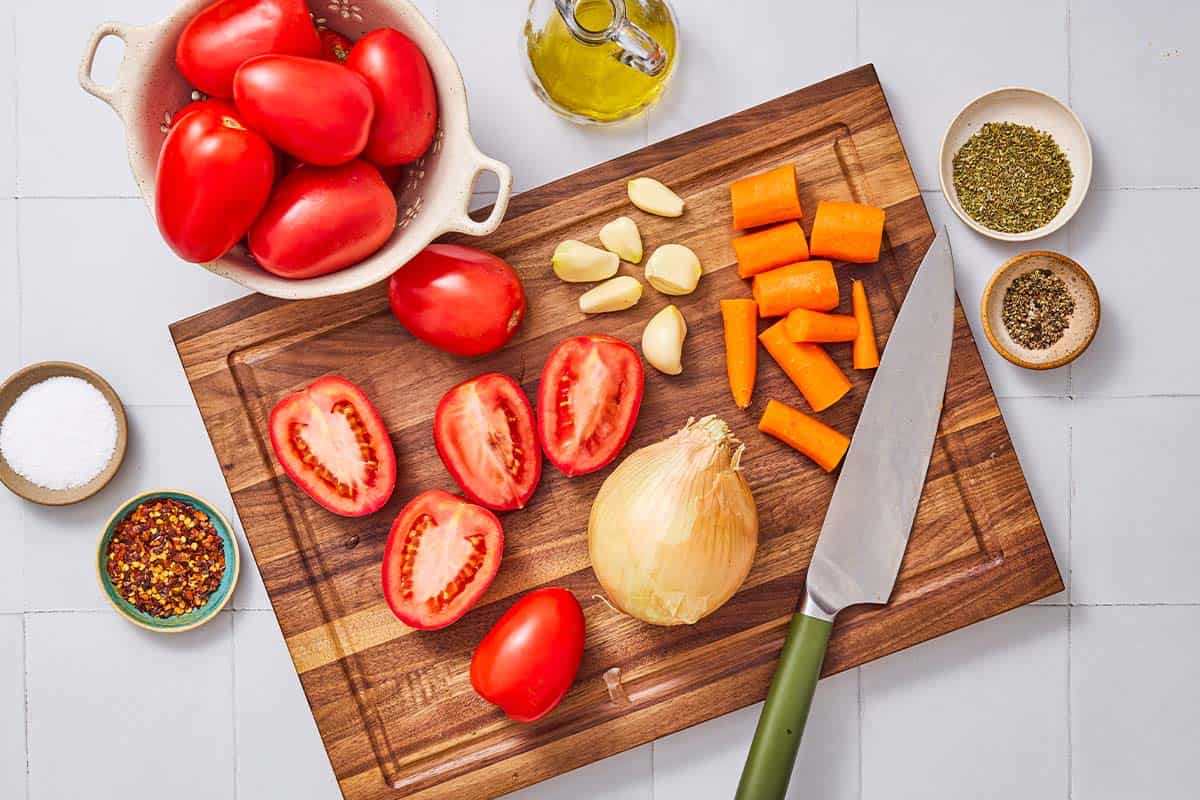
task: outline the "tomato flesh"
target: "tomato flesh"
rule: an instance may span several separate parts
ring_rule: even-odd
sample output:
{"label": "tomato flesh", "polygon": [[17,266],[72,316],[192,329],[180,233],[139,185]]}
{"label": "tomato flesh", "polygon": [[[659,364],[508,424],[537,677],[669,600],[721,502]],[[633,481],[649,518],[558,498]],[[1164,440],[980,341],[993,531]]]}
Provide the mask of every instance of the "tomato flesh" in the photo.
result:
{"label": "tomato flesh", "polygon": [[535,490],[541,475],[541,452],[535,436],[532,407],[520,386],[508,376],[491,372],[467,381],[453,388],[443,397],[436,410],[434,422],[434,438],[441,459],[456,482],[471,500],[492,510],[509,510],[524,507]]}
{"label": "tomato flesh", "polygon": [[319,505],[340,516],[359,517],[372,513],[386,504],[395,486],[397,471],[395,454],[384,423],[366,395],[354,384],[338,376],[328,376],[317,380],[304,389],[283,398],[272,411],[269,422],[271,443],[276,456],[288,476]]}
{"label": "tomato flesh", "polygon": [[491,583],[500,565],[503,547],[503,531],[499,520],[489,511],[441,490],[431,490],[418,495],[398,515],[391,528],[385,549],[382,572],[383,591],[390,609],[405,624],[418,629],[433,630],[448,626],[463,616],[475,603]]}
{"label": "tomato flesh", "polygon": [[581,607],[571,591],[560,588],[544,588],[526,594],[505,613],[485,636],[473,654],[470,674],[473,687],[480,696],[501,708],[512,720],[530,722],[545,716],[563,699],[576,677],[583,655],[585,632],[585,623]]}
{"label": "tomato flesh", "polygon": [[391,276],[388,287],[389,300],[394,316],[410,333],[437,348],[458,355],[471,356],[493,352],[509,341],[523,318],[526,307],[526,299],[520,278],[510,265],[495,255],[474,248],[458,245],[435,244],[427,247]]}
{"label": "tomato flesh", "polygon": [[590,473],[610,464],[626,443],[635,425],[643,394],[644,374],[639,355],[629,344],[608,335],[577,336],[561,342],[550,355],[542,373],[538,396],[538,415],[539,437],[547,457],[568,477]]}

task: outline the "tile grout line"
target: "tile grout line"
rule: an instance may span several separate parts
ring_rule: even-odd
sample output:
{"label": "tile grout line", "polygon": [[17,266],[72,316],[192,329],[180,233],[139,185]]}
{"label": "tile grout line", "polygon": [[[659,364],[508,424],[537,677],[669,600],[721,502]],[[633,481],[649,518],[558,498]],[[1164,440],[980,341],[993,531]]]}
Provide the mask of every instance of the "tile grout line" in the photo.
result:
{"label": "tile grout line", "polygon": [[858,776],[859,780],[858,795],[859,800],[863,800],[865,795],[864,778],[865,771],[864,760],[863,730],[864,716],[863,675],[862,664],[856,668],[857,676],[857,699],[858,757]]}
{"label": "tile grout line", "polygon": [[29,694],[29,645],[28,624],[26,615],[22,613],[22,667],[24,710],[24,739],[25,761],[25,800],[30,800],[31,794],[31,751],[30,744],[31,720]]}
{"label": "tile grout line", "polygon": [[861,62],[861,28],[860,24],[861,16],[861,0],[855,0],[853,8],[854,26],[854,65],[859,66]]}
{"label": "tile grout line", "polygon": [[232,799],[237,800],[238,796],[238,749],[237,681],[236,654],[236,608],[230,610],[230,658],[231,680],[231,713],[232,733],[231,737],[233,774],[232,773],[233,786]]}
{"label": "tile grout line", "polygon": [[1072,607],[1068,606],[1066,610],[1067,614],[1067,636],[1066,690],[1067,694],[1066,698],[1067,726],[1066,736],[1067,752],[1066,763],[1067,785],[1067,800],[1073,800],[1073,726],[1072,681]]}
{"label": "tile grout line", "polygon": [[1067,463],[1068,475],[1067,490],[1068,494],[1067,513],[1068,540],[1067,545],[1067,604],[1066,693],[1067,730],[1066,735],[1067,753],[1066,764],[1067,786],[1067,800],[1071,800],[1073,793],[1073,731],[1072,686],[1072,616],[1074,584],[1073,575],[1073,506],[1075,493],[1073,456],[1074,438],[1075,402],[1070,399],[1067,433]]}
{"label": "tile grout line", "polygon": [[20,160],[20,137],[18,128],[20,121],[19,92],[20,85],[19,66],[19,59],[16,52],[17,46],[17,33],[16,10],[15,5],[10,8],[8,21],[13,45],[14,65],[10,86],[12,101],[12,108],[13,142],[12,151],[13,183],[14,191],[19,192],[20,184],[19,172]]}
{"label": "tile grout line", "polygon": [[1071,47],[1072,38],[1071,33],[1071,4],[1072,0],[1066,0],[1065,26],[1066,52],[1067,92],[1067,103],[1068,107],[1072,107],[1072,91],[1073,69]]}

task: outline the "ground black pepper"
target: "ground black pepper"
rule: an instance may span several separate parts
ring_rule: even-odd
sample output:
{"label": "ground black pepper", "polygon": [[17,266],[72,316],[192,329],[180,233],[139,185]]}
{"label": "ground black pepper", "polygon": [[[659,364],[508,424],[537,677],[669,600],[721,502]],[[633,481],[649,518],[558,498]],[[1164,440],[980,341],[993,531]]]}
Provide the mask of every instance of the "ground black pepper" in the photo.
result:
{"label": "ground black pepper", "polygon": [[1002,321],[1011,338],[1026,349],[1039,350],[1049,348],[1059,341],[1070,324],[1070,319],[1075,309],[1075,302],[1062,279],[1047,269],[1042,268],[1031,270],[1015,278],[1005,292],[1002,309]]}

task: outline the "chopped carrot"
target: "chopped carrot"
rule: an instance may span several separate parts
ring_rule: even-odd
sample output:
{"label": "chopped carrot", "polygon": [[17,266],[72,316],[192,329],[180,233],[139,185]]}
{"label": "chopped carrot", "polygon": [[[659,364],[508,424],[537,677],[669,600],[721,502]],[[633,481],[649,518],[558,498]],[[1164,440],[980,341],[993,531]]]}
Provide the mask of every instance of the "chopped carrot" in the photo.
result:
{"label": "chopped carrot", "polygon": [[829,311],[837,307],[840,299],[838,286],[832,263],[828,261],[810,261],[783,266],[754,276],[752,293],[759,306],[759,313],[761,317],[783,316],[795,308],[805,308],[818,311]]}
{"label": "chopped carrot", "polygon": [[791,342],[786,333],[786,321],[781,320],[760,334],[759,339],[770,354],[801,392],[812,409],[818,412],[830,407],[845,395],[852,386],[849,381],[824,349],[816,344]]}
{"label": "chopped carrot", "polygon": [[807,261],[809,257],[808,247],[803,230],[797,221],[789,221],[752,233],[741,236],[731,240],[738,262],[738,272],[741,277],[746,278],[771,269],[795,262]]}
{"label": "chopped carrot", "polygon": [[884,209],[854,203],[825,201],[819,201],[810,242],[812,254],[853,263],[872,263],[878,261],[881,247],[885,216]]}
{"label": "chopped carrot", "polygon": [[780,440],[809,457],[827,472],[831,472],[841,461],[849,447],[850,438],[802,412],[776,400],[770,400],[758,425],[759,430]]}
{"label": "chopped carrot", "polygon": [[802,212],[799,199],[794,165],[790,162],[777,168],[737,180],[731,186],[731,200],[734,229],[742,229],[802,218]]}
{"label": "chopped carrot", "polygon": [[830,314],[798,308],[791,311],[786,318],[786,331],[789,339],[794,342],[824,343],[829,342],[851,342],[858,336],[859,324],[855,317],[848,315]]}
{"label": "chopped carrot", "polygon": [[749,406],[756,378],[757,356],[757,304],[751,299],[729,299],[719,302],[723,319],[727,370],[730,388],[736,405],[743,409]]}
{"label": "chopped carrot", "polygon": [[880,362],[872,319],[864,285],[861,280],[854,280],[852,284],[852,306],[858,329],[853,346],[853,365],[855,369],[872,369],[878,367]]}

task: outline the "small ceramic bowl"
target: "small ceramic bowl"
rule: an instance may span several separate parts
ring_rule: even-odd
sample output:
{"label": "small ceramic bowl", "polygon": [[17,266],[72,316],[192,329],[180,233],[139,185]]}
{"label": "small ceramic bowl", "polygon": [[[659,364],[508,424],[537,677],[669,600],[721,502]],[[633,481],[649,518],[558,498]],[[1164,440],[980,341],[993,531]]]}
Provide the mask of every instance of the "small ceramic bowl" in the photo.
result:
{"label": "small ceramic bowl", "polygon": [[[1089,187],[1092,169],[1092,152],[1089,138],[1080,120],[1071,109],[1053,96],[1034,89],[1012,87],[995,90],[980,96],[970,102],[957,114],[944,133],[939,152],[939,172],[942,191],[948,204],[967,225],[983,235],[1002,241],[1029,241],[1048,235],[1063,226],[1078,210]],[[1030,126],[1050,134],[1069,160],[1073,175],[1071,190],[1065,204],[1055,217],[1044,226],[1022,233],[1009,233],[992,230],[975,221],[962,207],[955,192],[953,181],[953,158],[966,141],[987,122],[1009,122]]]}
{"label": "small ceramic bowl", "polygon": [[32,482],[19,474],[0,456],[0,482],[19,497],[42,505],[59,506],[80,502],[99,492],[115,475],[124,459],[128,439],[127,423],[122,403],[114,390],[100,375],[81,365],[69,362],[52,361],[32,364],[13,374],[0,387],[0,420],[1,422],[17,398],[29,388],[50,378],[64,376],[80,378],[88,382],[101,392],[113,410],[117,424],[117,438],[112,457],[104,469],[88,483],[65,490],[48,489]]}
{"label": "small ceramic bowl", "polygon": [[[1099,326],[1101,309],[1098,291],[1090,276],[1078,263],[1063,255],[1049,251],[1032,251],[1015,256],[997,269],[984,290],[981,303],[981,317],[986,337],[994,349],[1009,362],[1028,369],[1047,370],[1066,365],[1083,353],[1092,342]],[[1076,305],[1069,324],[1058,342],[1043,350],[1030,350],[1015,342],[1005,328],[1002,318],[1004,297],[1013,280],[1032,269],[1048,269],[1063,281]]]}
{"label": "small ceramic bowl", "polygon": [[[160,633],[179,633],[197,628],[215,617],[229,601],[239,578],[240,564],[239,548],[231,525],[215,507],[193,494],[176,490],[153,490],[136,495],[121,505],[108,520],[98,542],[96,566],[98,579],[103,592],[114,608],[129,621],[147,630]],[[222,541],[226,567],[221,583],[203,606],[186,614],[165,618],[158,618],[141,611],[119,595],[107,575],[107,553],[110,540],[118,523],[143,502],[163,498],[174,499],[194,506],[208,515]]]}

